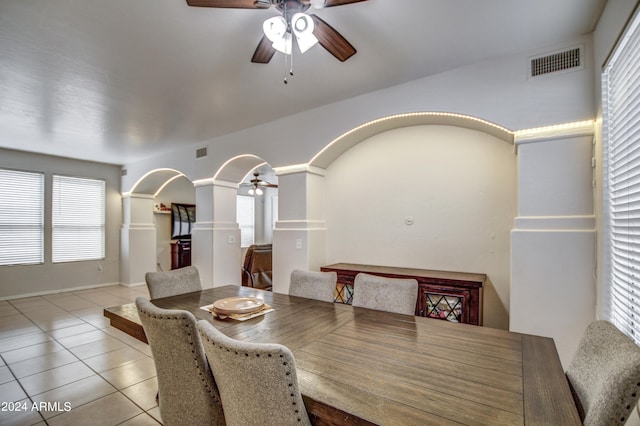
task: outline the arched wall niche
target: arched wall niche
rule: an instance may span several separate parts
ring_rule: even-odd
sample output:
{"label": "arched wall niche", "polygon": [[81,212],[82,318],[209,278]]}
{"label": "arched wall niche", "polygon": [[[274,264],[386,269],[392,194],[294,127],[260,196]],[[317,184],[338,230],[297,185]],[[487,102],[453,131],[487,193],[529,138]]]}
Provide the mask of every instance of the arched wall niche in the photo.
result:
{"label": "arched wall niche", "polygon": [[[296,268],[315,270],[323,264],[343,262],[487,273],[490,280],[485,291],[485,325],[508,329],[509,282],[509,235],[517,209],[517,169],[513,131],[476,117],[443,112],[424,112],[388,116],[358,126],[331,142],[307,163],[276,168],[282,187],[280,208],[282,212],[278,240],[282,242],[274,253],[278,263],[278,271],[274,271],[274,291],[287,292],[289,271]],[[429,182],[424,182],[425,167],[436,167],[447,176],[429,175]],[[432,186],[428,194],[420,189],[423,184]],[[295,193],[285,193],[286,188],[293,188]],[[450,182],[442,186],[446,177]]]}
{"label": "arched wall niche", "polygon": [[337,158],[352,147],[365,140],[379,133],[398,128],[422,125],[445,125],[471,129],[489,134],[510,144],[514,144],[514,133],[510,130],[489,121],[477,117],[461,114],[446,112],[413,112],[386,116],[368,122],[356,127],[340,136],[328,144],[309,161],[309,166],[325,169]]}

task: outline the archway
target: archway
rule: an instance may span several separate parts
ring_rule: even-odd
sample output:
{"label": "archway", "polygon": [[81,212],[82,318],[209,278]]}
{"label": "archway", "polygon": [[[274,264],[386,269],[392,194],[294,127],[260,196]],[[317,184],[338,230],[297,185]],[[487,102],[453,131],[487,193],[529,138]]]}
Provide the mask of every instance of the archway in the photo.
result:
{"label": "archway", "polygon": [[166,270],[171,268],[171,257],[169,242],[171,238],[171,231],[170,208],[172,202],[191,202],[195,196],[192,183],[187,176],[175,169],[161,168],[150,171],[138,180],[133,186],[130,192],[123,193],[123,222],[121,230],[121,281],[126,286],[143,285],[146,272],[159,270]]}
{"label": "archway", "polygon": [[239,187],[243,181],[253,170],[266,164],[264,160],[257,156],[250,154],[244,154],[232,158],[225,162],[216,172],[212,178],[195,181],[196,199],[199,214],[193,232],[192,245],[193,263],[200,271],[201,278],[205,287],[213,287],[232,284],[240,286],[242,273],[242,261],[241,232],[237,219],[237,200]]}

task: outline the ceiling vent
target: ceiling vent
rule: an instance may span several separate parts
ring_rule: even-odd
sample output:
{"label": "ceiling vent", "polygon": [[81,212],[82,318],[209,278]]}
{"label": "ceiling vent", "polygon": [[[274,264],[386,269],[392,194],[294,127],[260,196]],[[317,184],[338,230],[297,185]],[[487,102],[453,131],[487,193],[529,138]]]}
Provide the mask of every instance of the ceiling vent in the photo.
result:
{"label": "ceiling vent", "polygon": [[207,147],[205,147],[196,150],[196,158],[202,158],[207,156]]}
{"label": "ceiling vent", "polygon": [[583,61],[583,48],[581,46],[571,48],[546,54],[543,56],[538,56],[530,59],[530,69],[529,78],[538,77],[544,75],[574,71],[584,68]]}
{"label": "ceiling vent", "polygon": [[127,170],[128,169],[124,168],[122,169],[121,170],[121,176],[126,176],[127,174]]}

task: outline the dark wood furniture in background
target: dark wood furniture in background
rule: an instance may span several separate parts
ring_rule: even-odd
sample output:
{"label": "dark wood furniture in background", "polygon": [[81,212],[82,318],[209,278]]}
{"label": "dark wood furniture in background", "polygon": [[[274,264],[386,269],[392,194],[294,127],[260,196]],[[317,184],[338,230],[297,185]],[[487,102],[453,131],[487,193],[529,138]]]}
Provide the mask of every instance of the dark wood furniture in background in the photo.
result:
{"label": "dark wood furniture in background", "polygon": [[176,269],[188,266],[191,266],[191,240],[173,240],[171,243],[171,270]]}
{"label": "dark wood furniture in background", "polygon": [[476,325],[482,325],[482,288],[487,278],[485,274],[466,273],[406,268],[367,265],[344,263],[338,263],[321,267],[321,271],[335,271],[337,275],[336,297],[335,302],[351,304],[353,292],[353,283],[356,275],[362,272],[374,275],[396,278],[412,278],[418,281],[419,291],[415,314],[419,316],[423,316]]}
{"label": "dark wood furniture in background", "polygon": [[[168,309],[182,309],[192,312],[196,318],[210,321],[226,335],[240,340],[279,343],[288,346],[294,353],[301,392],[313,425],[441,425],[456,424],[517,425],[577,425],[581,424],[553,339],[488,328],[378,311],[297,297],[239,286],[225,286],[152,301],[157,306]],[[215,320],[210,313],[198,308],[222,298],[236,296],[259,297],[274,308],[273,312],[245,321]],[[146,340],[134,303],[104,310],[112,325],[141,340]]]}
{"label": "dark wood furniture in background", "polygon": [[242,269],[242,285],[265,290],[272,290],[272,244],[265,244],[261,245],[252,245],[247,248]]}

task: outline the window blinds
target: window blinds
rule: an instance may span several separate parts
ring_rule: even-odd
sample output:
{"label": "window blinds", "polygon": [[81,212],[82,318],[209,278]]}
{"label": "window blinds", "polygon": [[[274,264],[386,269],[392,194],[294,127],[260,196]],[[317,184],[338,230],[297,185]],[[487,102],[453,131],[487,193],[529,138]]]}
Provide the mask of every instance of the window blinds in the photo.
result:
{"label": "window blinds", "polygon": [[54,175],[52,185],[52,259],[53,263],[86,260],[103,259],[105,254],[105,182],[100,180]]}
{"label": "window blinds", "polygon": [[40,173],[25,172],[19,171],[0,169],[0,265],[36,264],[43,263],[44,185],[44,175]]}
{"label": "window blinds", "polygon": [[640,344],[640,43],[639,16],[637,12],[625,32],[603,74],[603,143],[605,164],[603,170],[605,183],[603,197],[605,205],[603,230],[605,254],[603,281],[603,309],[605,317]]}

